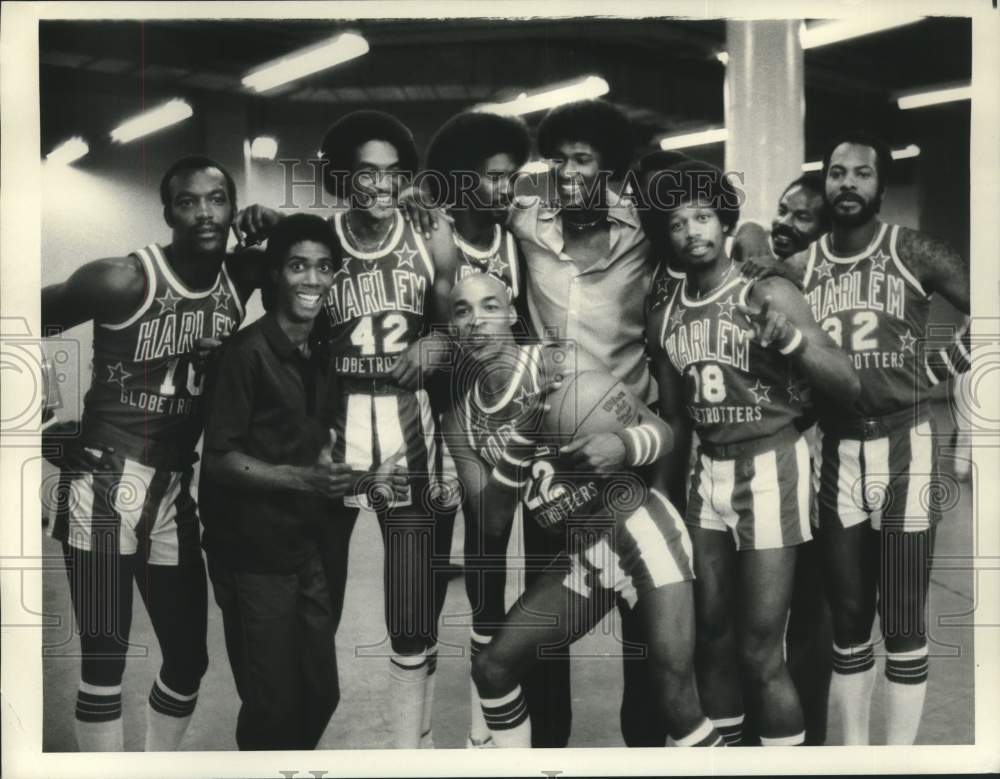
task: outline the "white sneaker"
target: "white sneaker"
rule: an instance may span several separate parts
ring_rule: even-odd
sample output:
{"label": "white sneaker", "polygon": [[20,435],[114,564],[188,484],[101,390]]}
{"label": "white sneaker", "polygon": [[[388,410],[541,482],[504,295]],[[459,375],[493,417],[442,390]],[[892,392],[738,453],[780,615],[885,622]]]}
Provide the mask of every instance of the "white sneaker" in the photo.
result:
{"label": "white sneaker", "polygon": [[480,741],[475,740],[469,735],[466,742],[466,749],[481,749],[496,748],[496,745],[491,736],[487,736],[484,740]]}

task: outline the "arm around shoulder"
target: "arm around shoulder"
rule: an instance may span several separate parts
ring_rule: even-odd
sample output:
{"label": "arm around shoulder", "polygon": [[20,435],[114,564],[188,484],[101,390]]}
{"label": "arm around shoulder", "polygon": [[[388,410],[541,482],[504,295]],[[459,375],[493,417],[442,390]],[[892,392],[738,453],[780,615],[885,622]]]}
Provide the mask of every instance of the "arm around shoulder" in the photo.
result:
{"label": "arm around shoulder", "polygon": [[87,263],[79,268],[64,282],[44,287],[41,294],[41,315],[43,330],[52,328],[67,329],[90,320],[100,323],[114,324],[125,321],[141,307],[148,292],[149,281],[139,261],[134,255],[124,257],[104,258]]}

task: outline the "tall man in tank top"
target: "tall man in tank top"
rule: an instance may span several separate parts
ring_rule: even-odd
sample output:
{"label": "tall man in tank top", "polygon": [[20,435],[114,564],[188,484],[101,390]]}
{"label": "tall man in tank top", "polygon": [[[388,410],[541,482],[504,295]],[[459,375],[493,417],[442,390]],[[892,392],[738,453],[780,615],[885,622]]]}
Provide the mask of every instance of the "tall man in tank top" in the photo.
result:
{"label": "tall man in tank top", "polygon": [[[437,337],[427,331],[434,322],[446,322],[446,307],[457,251],[448,226],[425,240],[400,214],[397,203],[399,190],[418,168],[418,153],[410,130],[395,117],[379,111],[353,111],[332,124],[321,143],[326,191],[347,204],[329,218],[344,252],[316,330],[325,332],[344,397],[334,424],[338,438],[332,457],[364,472],[402,447],[405,453],[399,463],[411,473],[410,492],[405,498],[374,504],[364,495],[345,497],[342,508],[325,526],[321,549],[336,625],[342,610],[350,535],[360,507],[376,511],[385,544],[384,602],[389,656],[392,743],[398,748],[432,747],[431,722],[436,657],[437,600],[433,592],[433,539],[437,517],[445,509],[434,468],[436,457],[434,418],[423,379],[428,366],[420,358],[436,351],[426,340]],[[263,239],[282,216],[277,211],[254,205],[241,214],[239,226],[249,239]]]}
{"label": "tall man in tank top", "polygon": [[[698,432],[698,451],[690,479],[686,518],[694,547],[699,683],[704,708],[728,742],[739,743],[745,708],[752,710],[763,745],[795,745],[804,741],[803,714],[783,658],[783,637],[790,603],[797,546],[810,539],[809,450],[796,423],[804,414],[803,391],[808,385],[828,402],[850,403],[860,387],[849,362],[815,323],[801,295],[786,279],[770,278],[755,282],[741,276],[724,248],[725,236],[738,219],[738,196],[721,172],[703,162],[680,163],[672,208],[662,210],[672,252],[684,265],[686,280],[676,285],[666,306],[654,311],[647,326],[647,339],[661,394],[661,412],[683,440],[690,425]],[[687,463],[667,461],[664,476],[687,470]],[[742,700],[744,683],[750,700]]]}
{"label": "tall man in tank top", "polygon": [[69,446],[60,471],[60,499],[52,536],[61,541],[81,643],[81,680],[76,700],[75,729],[81,751],[110,751],[123,749],[122,682],[132,614],[132,581],[136,581],[160,645],[163,661],[149,694],[145,738],[146,751],[177,750],[193,712],[206,662],[207,587],[199,542],[198,516],[190,488],[195,446],[202,429],[203,364],[200,358],[240,324],[261,263],[230,261],[225,248],[236,205],[235,184],[226,169],[206,157],[187,157],[178,161],[164,174],[160,189],[164,217],[173,234],[170,245],[151,244],[124,257],[101,259],[83,265],[64,282],[42,289],[42,322],[45,332],[70,328],[87,321],[94,322],[93,378],[84,402],[81,438]]}
{"label": "tall man in tank top", "polygon": [[[875,675],[871,633],[878,599],[885,650],[887,742],[912,745],[917,735],[925,695],[928,669],[926,602],[934,528],[941,514],[933,496],[937,470],[932,448],[933,422],[928,405],[928,391],[940,377],[969,368],[967,339],[937,350],[925,342],[932,295],[939,294],[964,315],[969,313],[969,276],[967,262],[947,244],[918,231],[884,223],[877,217],[892,161],[884,142],[862,135],[847,135],[832,144],[824,157],[825,195],[831,208],[832,230],[796,260],[803,269],[802,288],[816,320],[849,355],[861,380],[862,392],[851,414],[820,415],[818,535],[824,550],[834,622],[834,674],[830,696],[844,724],[846,744],[869,743],[869,711]],[[892,574],[903,566],[915,573],[903,580]],[[942,371],[944,357],[951,370]]]}

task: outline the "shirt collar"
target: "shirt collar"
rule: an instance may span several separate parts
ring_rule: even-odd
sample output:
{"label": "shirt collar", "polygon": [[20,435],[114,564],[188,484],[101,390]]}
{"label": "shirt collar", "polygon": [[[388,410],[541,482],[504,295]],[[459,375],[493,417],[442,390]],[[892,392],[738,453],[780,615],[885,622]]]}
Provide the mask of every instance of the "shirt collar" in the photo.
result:
{"label": "shirt collar", "polygon": [[[293,344],[278,323],[276,317],[270,313],[266,313],[261,319],[262,331],[269,345],[278,357],[283,360],[306,359],[305,354]],[[315,355],[317,345],[314,338],[310,335],[310,348]]]}
{"label": "shirt collar", "polygon": [[[634,204],[630,198],[624,198],[610,188],[607,191],[608,208],[607,215],[609,219],[629,226],[638,229],[640,225]],[[552,221],[558,213],[562,210],[561,206],[543,206],[539,207],[538,218],[545,221]]]}

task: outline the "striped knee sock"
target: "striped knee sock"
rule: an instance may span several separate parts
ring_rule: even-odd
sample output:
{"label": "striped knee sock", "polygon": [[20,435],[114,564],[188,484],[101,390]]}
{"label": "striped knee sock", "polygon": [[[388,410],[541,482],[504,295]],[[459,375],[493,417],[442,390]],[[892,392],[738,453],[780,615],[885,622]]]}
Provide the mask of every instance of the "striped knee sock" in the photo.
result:
{"label": "striped knee sock", "polygon": [[530,748],[531,744],[531,727],[525,699],[519,684],[510,692],[498,698],[482,698],[481,703],[484,717],[496,745],[501,748],[518,747]]}
{"label": "striped knee sock", "polygon": [[189,725],[197,700],[197,690],[192,694],[180,694],[164,684],[162,677],[158,674],[152,686],[147,703],[147,723],[145,743],[145,751],[176,751]]}
{"label": "striped knee sock", "polygon": [[[491,734],[483,715],[482,704],[476,687],[470,678],[470,719],[469,738],[472,746],[481,746],[490,740]],[[493,636],[480,634],[473,630],[471,634],[470,647],[470,656],[474,659],[490,642]]]}
{"label": "striped knee sock", "polygon": [[428,665],[426,656],[422,652],[414,655],[402,655],[394,653],[390,659],[390,686],[389,695],[393,733],[393,747],[418,749],[421,737]]}
{"label": "striped knee sock", "polygon": [[843,744],[848,745],[865,745],[869,743],[869,730],[871,699],[875,680],[874,654],[870,641],[862,644],[844,647],[833,644],[833,672],[830,688],[830,700],[841,721],[843,730]]}
{"label": "striped knee sock", "polygon": [[795,734],[787,736],[771,737],[760,736],[761,746],[767,747],[770,746],[800,746],[804,744],[805,738],[805,731],[803,730]]}
{"label": "striped knee sock", "polygon": [[714,722],[706,717],[687,735],[672,741],[678,747],[723,747],[727,746],[727,742],[712,723]]}
{"label": "striped knee sock", "polygon": [[81,682],[78,690],[74,723],[78,747],[81,752],[102,752],[123,751],[123,730],[122,719],[121,686],[98,686]]}
{"label": "striped knee sock", "polygon": [[433,704],[438,653],[438,645],[434,644],[426,650],[427,664],[427,680],[423,704],[420,745],[420,749],[434,749],[432,729]]}
{"label": "striped knee sock", "polygon": [[727,746],[738,746],[742,745],[743,737],[743,730],[745,715],[741,713],[733,716],[721,718],[712,718],[711,722],[715,728],[723,738]]}
{"label": "striped knee sock", "polygon": [[888,683],[886,687],[887,737],[887,744],[911,745],[915,742],[922,714],[927,685],[929,666],[928,649],[926,644],[918,649],[902,652],[889,652],[886,660],[885,673]]}

